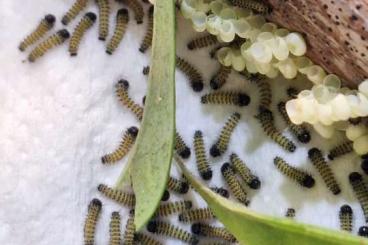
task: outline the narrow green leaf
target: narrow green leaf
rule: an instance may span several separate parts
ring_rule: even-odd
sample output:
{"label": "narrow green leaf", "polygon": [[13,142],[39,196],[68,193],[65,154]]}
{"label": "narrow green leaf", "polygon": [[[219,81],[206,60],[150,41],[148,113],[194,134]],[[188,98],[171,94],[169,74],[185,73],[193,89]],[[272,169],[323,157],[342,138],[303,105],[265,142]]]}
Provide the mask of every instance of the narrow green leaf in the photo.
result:
{"label": "narrow green leaf", "polygon": [[154,16],[154,26],[150,74],[143,119],[133,151],[126,168],[127,172],[123,173],[116,187],[121,188],[129,175],[130,177],[136,198],[135,215],[135,221],[136,229],[139,230],[147,223],[154,213],[159,203],[166,186],[172,158],[175,126],[175,16],[174,1],[170,0],[157,0],[155,3]]}
{"label": "narrow green leaf", "polygon": [[225,226],[238,240],[240,244],[255,245],[296,245],[294,244],[303,245],[358,245],[368,244],[368,239],[363,238],[343,232],[334,231],[309,225],[301,224],[289,219],[272,217],[256,213],[239,204],[224,198],[218,195],[213,192],[194,177],[190,173],[183,163],[180,158],[176,157],[176,161],[191,184],[207,203],[217,217]]}

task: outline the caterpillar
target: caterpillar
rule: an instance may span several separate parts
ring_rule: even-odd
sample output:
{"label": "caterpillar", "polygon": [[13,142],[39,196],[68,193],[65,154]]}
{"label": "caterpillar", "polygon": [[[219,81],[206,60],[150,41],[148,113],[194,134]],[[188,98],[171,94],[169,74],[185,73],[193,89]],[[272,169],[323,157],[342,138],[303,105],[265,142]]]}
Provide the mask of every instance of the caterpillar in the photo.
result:
{"label": "caterpillar", "polygon": [[139,121],[141,121],[143,117],[143,108],[139,105],[134,102],[130,97],[128,93],[129,83],[127,80],[122,79],[118,81],[118,82],[116,85],[116,93],[119,99],[125,107],[126,107],[136,116]]}
{"label": "caterpillar", "polygon": [[119,147],[113,152],[103,156],[101,160],[103,164],[112,164],[120,160],[126,156],[134,144],[139,131],[138,128],[133,126],[128,129],[124,134],[120,143]]}
{"label": "caterpillar", "polygon": [[313,148],[308,151],[308,156],[314,166],[315,166],[322,177],[327,186],[334,195],[340,194],[341,190],[333,174],[331,169],[327,164],[320,150],[316,148]]}
{"label": "caterpillar", "polygon": [[353,213],[352,208],[348,205],[342,205],[339,212],[340,228],[341,230],[349,232],[352,232],[352,223]]}
{"label": "caterpillar", "polygon": [[139,244],[150,245],[162,245],[162,243],[161,243],[150,236],[139,232],[140,233],[135,233],[134,237],[134,241]]}
{"label": "caterpillar", "polygon": [[109,245],[120,245],[121,243],[121,235],[120,226],[121,220],[119,212],[115,212],[112,212],[111,216],[109,234],[110,232],[110,236]]}
{"label": "caterpillar", "polygon": [[105,41],[107,36],[108,36],[109,30],[109,21],[110,7],[109,0],[96,0],[99,10],[99,40],[104,41]]}
{"label": "caterpillar", "polygon": [[69,32],[65,29],[61,29],[63,30],[60,30],[56,33],[52,35],[35,47],[31,52],[28,57],[29,62],[34,62],[39,58],[43,56],[47,51],[59,45],[60,45],[66,41],[70,36]]}
{"label": "caterpillar", "polygon": [[247,79],[248,81],[256,83],[260,81],[260,80],[264,80],[266,78],[265,76],[258,73],[251,73],[244,71],[240,71],[242,72],[237,72],[241,75]]}
{"label": "caterpillar", "polygon": [[201,103],[204,104],[213,104],[228,105],[247,106],[250,102],[250,98],[247,94],[243,93],[233,92],[214,92],[202,96],[201,99]]}
{"label": "caterpillar", "polygon": [[269,10],[268,6],[263,3],[256,0],[230,0],[230,2],[231,4],[240,8],[250,9],[257,12],[261,14],[266,14],[270,11]]}
{"label": "caterpillar", "polygon": [[129,217],[127,221],[125,230],[124,235],[124,240],[123,244],[126,245],[133,245],[134,243],[135,223],[134,225],[134,210],[131,210],[130,213]]}
{"label": "caterpillar", "polygon": [[196,92],[199,92],[203,90],[203,85],[204,87],[202,75],[198,72],[196,68],[195,68],[188,62],[182,58],[178,56],[176,56],[176,67],[180,70],[189,78],[192,89]]}
{"label": "caterpillar", "polygon": [[187,210],[181,213],[178,218],[180,222],[190,223],[196,221],[210,220],[215,218],[215,217],[212,211],[209,207],[205,207],[207,208],[200,208]]}
{"label": "caterpillar", "polygon": [[85,221],[84,228],[84,244],[87,245],[93,245],[94,243],[95,230],[98,219],[102,208],[102,204],[100,200],[95,198],[89,203],[88,208],[88,213]]}
{"label": "caterpillar", "polygon": [[152,43],[153,29],[153,19],[154,7],[152,6],[149,8],[148,23],[145,35],[141,44],[139,50],[141,53],[145,53],[146,50],[150,47]]}
{"label": "caterpillar", "polygon": [[250,188],[255,189],[259,189],[261,185],[261,183],[258,177],[254,175],[251,171],[246,165],[238,156],[237,154],[233,153],[230,156],[230,161],[235,171],[236,172],[237,172]]}
{"label": "caterpillar", "polygon": [[136,21],[137,24],[141,24],[143,23],[144,11],[143,6],[136,0],[115,0],[118,2],[125,4],[130,8],[133,10],[135,17],[134,17]]}
{"label": "caterpillar", "polygon": [[168,182],[168,184],[167,188],[171,191],[173,191],[180,194],[186,194],[188,192],[189,188],[189,186],[187,182],[184,182],[176,179],[170,176]]}
{"label": "caterpillar", "polygon": [[89,0],[76,0],[74,4],[72,6],[62,18],[61,22],[62,22],[63,25],[68,25],[71,21],[75,19],[78,14],[86,8],[88,1]]}
{"label": "caterpillar", "polygon": [[169,216],[176,213],[180,213],[192,207],[192,203],[193,202],[189,201],[184,200],[186,201],[169,202],[171,203],[160,204],[156,212],[156,216],[160,217],[164,217]]}
{"label": "caterpillar", "polygon": [[147,66],[143,67],[142,73],[144,74],[142,75],[149,75],[150,70],[150,66]]}
{"label": "caterpillar", "polygon": [[127,193],[120,190],[109,187],[108,186],[104,184],[100,184],[99,186],[98,184],[98,191],[102,193],[105,196],[115,201],[124,206],[133,207],[135,204],[135,195],[133,194]]}
{"label": "caterpillar", "polygon": [[187,48],[190,50],[198,49],[214,45],[218,43],[217,37],[213,35],[209,34],[204,36],[192,39],[187,45]]}
{"label": "caterpillar", "polygon": [[334,160],[336,158],[349,153],[353,151],[353,142],[351,141],[346,141],[339,145],[338,145],[331,149],[328,155],[328,157],[330,160]]}
{"label": "caterpillar", "polygon": [[233,193],[237,200],[247,206],[249,205],[249,201],[247,198],[247,194],[246,192],[236,177],[234,171],[229,163],[224,163],[221,168],[221,172],[231,192]]}
{"label": "caterpillar", "polygon": [[25,51],[28,47],[32,45],[42,38],[47,32],[53,28],[56,20],[55,16],[51,14],[48,14],[41,20],[39,24],[34,31],[30,34],[20,43],[19,48],[20,51]]}
{"label": "caterpillar", "polygon": [[230,74],[232,69],[231,66],[225,66],[221,65],[220,68],[215,75],[211,78],[210,83],[211,88],[215,90],[220,89],[226,82]]}
{"label": "caterpillar", "polygon": [[234,243],[236,242],[236,238],[225,228],[221,227],[217,227],[211,226],[207,224],[201,223],[195,223],[191,225],[191,230],[194,234],[208,237],[213,238],[219,238],[229,242]]}
{"label": "caterpillar", "polygon": [[358,200],[359,201],[363,211],[366,222],[368,222],[368,190],[367,186],[363,180],[362,175],[357,172],[352,172],[349,176],[349,181]]}
{"label": "caterpillar", "polygon": [[182,158],[187,159],[191,154],[190,148],[187,146],[182,137],[178,132],[176,132],[175,137],[175,143],[174,147],[176,151]]}
{"label": "caterpillar", "polygon": [[293,208],[288,208],[286,212],[285,217],[290,218],[294,218],[295,216],[295,209]]}
{"label": "caterpillar", "polygon": [[116,18],[116,24],[114,33],[106,48],[106,53],[110,55],[114,54],[113,53],[118,47],[125,34],[126,30],[129,20],[129,15],[128,10],[123,8],[118,10]]}
{"label": "caterpillar", "polygon": [[294,87],[291,87],[287,88],[286,92],[288,96],[290,99],[294,99],[297,98],[298,93],[299,93],[298,89],[297,89]]}
{"label": "caterpillar", "polygon": [[271,111],[265,108],[259,110],[259,114],[254,117],[258,119],[265,133],[276,143],[286,150],[290,152],[295,152],[296,148],[295,144],[290,140],[284,136],[275,128],[273,116]]}
{"label": "caterpillar", "polygon": [[260,106],[263,108],[270,108],[272,101],[272,93],[270,84],[265,80],[261,79],[257,80],[256,79],[255,83],[257,86],[259,91],[260,97]]}
{"label": "caterpillar", "polygon": [[220,156],[221,155],[227,150],[231,135],[233,132],[239,121],[241,117],[239,113],[235,112],[229,117],[227,121],[223,127],[217,140],[215,144],[210,148],[210,152],[211,156],[216,157]]}
{"label": "caterpillar", "polygon": [[311,188],[314,186],[315,182],[314,178],[309,174],[292,166],[289,165],[285,160],[280,157],[275,157],[274,160],[274,164],[279,171],[286,176],[300,184],[302,186],[307,188]]}
{"label": "caterpillar", "polygon": [[301,143],[306,143],[310,142],[311,138],[310,132],[302,125],[297,125],[292,123],[288,115],[286,110],[286,106],[285,102],[280,102],[278,105],[278,109],[283,119],[291,131]]}
{"label": "caterpillar", "polygon": [[165,201],[164,202],[169,200],[170,198],[170,193],[166,190],[165,190],[161,198],[161,201]]}
{"label": "caterpillar", "polygon": [[198,244],[199,241],[197,237],[190,233],[178,227],[166,222],[162,221],[150,221],[147,226],[147,230],[152,233],[158,234],[178,239],[189,244],[194,245]]}
{"label": "caterpillar", "polygon": [[212,177],[212,171],[209,165],[208,161],[206,157],[205,147],[202,132],[198,130],[198,131],[195,132],[194,137],[194,148],[196,159],[197,167],[201,177],[205,180],[210,180]]}
{"label": "caterpillar", "polygon": [[368,237],[368,226],[361,226],[358,231],[358,235],[364,237]]}
{"label": "caterpillar", "polygon": [[220,187],[211,187],[210,189],[216,193],[220,195],[225,198],[229,198],[229,193],[227,189]]}
{"label": "caterpillar", "polygon": [[82,38],[84,34],[88,29],[92,27],[95,22],[97,17],[96,14],[92,13],[93,12],[89,12],[85,14],[85,15],[81,20],[75,29],[71,37],[69,45],[69,51],[71,56],[75,56],[77,55],[79,46]]}
{"label": "caterpillar", "polygon": [[362,159],[361,166],[362,170],[367,174],[368,174],[368,159],[364,159],[363,161]]}

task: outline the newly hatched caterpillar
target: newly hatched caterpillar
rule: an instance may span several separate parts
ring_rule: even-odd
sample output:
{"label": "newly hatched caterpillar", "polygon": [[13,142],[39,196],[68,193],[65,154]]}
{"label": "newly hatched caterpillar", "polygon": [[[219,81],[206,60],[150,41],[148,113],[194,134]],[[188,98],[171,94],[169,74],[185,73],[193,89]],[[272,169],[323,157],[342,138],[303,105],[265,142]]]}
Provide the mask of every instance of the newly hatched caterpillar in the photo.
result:
{"label": "newly hatched caterpillar", "polygon": [[355,194],[358,200],[359,201],[363,211],[366,223],[367,221],[368,223],[368,190],[367,186],[362,177],[362,175],[357,172],[352,172],[349,176],[349,180]]}
{"label": "newly hatched caterpillar", "polygon": [[210,81],[210,85],[212,89],[216,90],[221,88],[226,82],[230,74],[232,69],[231,66],[225,66],[221,65],[220,68]]}
{"label": "newly hatched caterpillar", "polygon": [[247,194],[237,178],[236,179],[235,173],[230,164],[225,162],[221,168],[221,172],[231,192],[233,193],[237,200],[247,206],[249,205],[249,201],[247,198]]}
{"label": "newly hatched caterpillar", "polygon": [[25,51],[28,47],[32,45],[42,38],[47,32],[53,28],[56,20],[55,16],[51,14],[47,14],[41,21],[34,31],[30,34],[20,43],[19,48],[20,51]]}
{"label": "newly hatched caterpillar", "polygon": [[294,218],[295,216],[295,209],[293,208],[288,208],[286,212],[285,217],[290,218]]}
{"label": "newly hatched caterpillar", "polygon": [[203,79],[201,75],[197,70],[196,68],[195,68],[188,62],[182,58],[178,56],[176,56],[176,67],[180,70],[189,78],[192,89],[196,92],[198,92],[202,91],[204,85],[203,83]]}
{"label": "newly hatched caterpillar", "polygon": [[181,135],[177,132],[176,131],[175,138],[175,143],[174,147],[176,151],[181,157],[185,159],[189,158],[189,157],[191,153],[190,149],[184,141]]}
{"label": "newly hatched caterpillar", "polygon": [[261,2],[256,0],[230,0],[230,2],[231,4],[240,8],[250,9],[262,14],[266,14],[270,11],[269,10],[268,6]]}
{"label": "newly hatched caterpillar", "polygon": [[181,241],[194,245],[198,244],[199,241],[197,237],[190,233],[178,227],[166,222],[162,221],[150,221],[147,226],[147,230],[152,233],[170,237],[181,240]]}
{"label": "newly hatched caterpillar", "polygon": [[162,245],[162,243],[161,243],[150,236],[139,232],[140,233],[135,233],[134,240],[137,244],[150,245]]}
{"label": "newly hatched caterpillar", "polygon": [[368,226],[361,226],[358,231],[358,235],[364,237],[368,237]]}
{"label": "newly hatched caterpillar", "polygon": [[250,188],[255,189],[259,189],[261,185],[261,183],[258,177],[254,175],[251,171],[246,165],[238,156],[238,155],[234,153],[230,155],[230,161],[235,171],[236,172],[237,172]]}
{"label": "newly hatched caterpillar", "polygon": [[71,37],[69,44],[69,51],[71,56],[75,56],[77,55],[80,43],[83,36],[88,29],[92,27],[95,22],[97,17],[96,14],[92,13],[93,12],[89,12],[85,14],[85,15],[81,20],[75,29]]}
{"label": "newly hatched caterpillar", "polygon": [[222,187],[211,187],[210,189],[216,193],[220,195],[225,198],[229,198],[229,194],[228,190]]}
{"label": "newly hatched caterpillar", "polygon": [[280,102],[278,105],[278,109],[283,119],[286,123],[288,126],[290,130],[297,138],[301,143],[307,143],[309,142],[311,138],[310,133],[303,125],[297,125],[292,123],[288,115],[286,110],[286,106],[285,102]]}
{"label": "newly hatched caterpillar", "polygon": [[126,245],[133,245],[134,243],[134,234],[135,230],[134,217],[134,210],[131,210],[130,213],[129,217],[127,221],[125,230],[124,235],[124,240],[123,244]]}
{"label": "newly hatched caterpillar", "polygon": [[116,18],[116,24],[114,33],[106,48],[106,53],[110,55],[117,49],[119,45],[125,34],[129,20],[129,15],[128,10],[123,8],[118,10]]}
{"label": "newly hatched caterpillar", "polygon": [[272,101],[272,93],[270,84],[265,80],[263,79],[262,79],[255,81],[255,82],[258,88],[260,96],[260,107],[269,109],[271,105]]}
{"label": "newly hatched caterpillar", "polygon": [[198,130],[198,131],[195,132],[194,139],[194,148],[196,159],[197,167],[201,177],[205,180],[210,180],[212,177],[212,171],[209,165],[206,155],[205,147],[202,132]]}
{"label": "newly hatched caterpillar", "polygon": [[153,18],[154,8],[152,5],[149,9],[148,22],[146,32],[142,42],[140,46],[139,51],[143,53],[150,47],[152,43],[153,29]]}
{"label": "newly hatched caterpillar", "polygon": [[121,233],[120,226],[121,220],[119,212],[115,212],[117,211],[113,212],[112,211],[111,217],[109,229],[110,236],[109,245],[120,245],[121,243]]}
{"label": "newly hatched caterpillar", "polygon": [[215,35],[209,34],[204,36],[192,39],[187,45],[187,48],[190,50],[198,49],[210,46],[218,43],[217,37]]}
{"label": "newly hatched caterpillar", "polygon": [[336,158],[349,153],[353,151],[353,142],[351,141],[346,141],[339,145],[338,145],[331,149],[328,155],[328,157],[330,160],[334,160]]}
{"label": "newly hatched caterpillar", "polygon": [[115,201],[124,206],[133,207],[135,204],[135,195],[130,193],[127,193],[121,190],[116,189],[109,187],[108,186],[104,184],[100,184],[98,187],[98,191],[102,193],[105,196]]}
{"label": "newly hatched caterpillar", "polygon": [[213,104],[228,105],[247,106],[250,102],[250,98],[247,94],[243,93],[233,92],[214,92],[202,96],[201,99],[201,103],[204,104]]}
{"label": "newly hatched caterpillar", "polygon": [[203,223],[195,223],[191,225],[191,230],[194,234],[208,237],[213,238],[219,238],[226,241],[233,243],[236,242],[236,239],[226,228],[222,227],[216,227]]}
{"label": "newly hatched caterpillar", "polygon": [[164,217],[169,216],[176,213],[181,213],[188,209],[189,209],[192,207],[192,203],[191,201],[183,200],[185,201],[169,202],[171,203],[160,204],[155,214],[159,217]]}
{"label": "newly hatched caterpillar", "polygon": [[100,200],[95,198],[89,204],[88,209],[88,213],[85,221],[84,228],[84,244],[87,245],[94,245],[95,228],[102,208],[102,204]]}
{"label": "newly hatched caterpillar", "polygon": [[350,124],[355,125],[357,125],[361,123],[362,121],[362,117],[359,117],[355,118],[349,118],[349,120],[348,120]]}
{"label": "newly hatched caterpillar", "polygon": [[145,66],[142,71],[143,75],[149,75],[150,70],[150,66]]}
{"label": "newly hatched caterpillar", "polygon": [[189,188],[189,186],[187,182],[184,182],[174,178],[170,176],[168,181],[167,188],[171,191],[173,191],[180,194],[186,194],[188,192]]}
{"label": "newly hatched caterpillar", "polygon": [[352,232],[352,225],[353,213],[352,208],[348,205],[344,205],[342,206],[341,206],[339,214],[340,225],[340,229],[348,232]]}
{"label": "newly hatched caterpillar", "polygon": [[308,151],[308,156],[314,166],[315,166],[322,177],[327,186],[331,191],[334,195],[340,194],[341,190],[333,174],[331,169],[328,165],[323,156],[321,151],[317,148],[313,148]]}
{"label": "newly hatched caterpillar", "polygon": [[85,9],[89,0],[76,0],[74,4],[72,6],[62,18],[62,20],[61,21],[63,25],[68,25],[71,21],[75,19],[78,14]]}
{"label": "newly hatched caterpillar", "polygon": [[215,217],[212,211],[209,207],[205,208],[200,208],[187,210],[181,213],[178,218],[180,222],[191,223],[191,222],[209,220],[214,219]]}
{"label": "newly hatched caterpillar", "polygon": [[288,88],[287,88],[286,92],[289,98],[292,99],[297,98],[298,92],[299,92],[298,89],[297,89],[294,87],[290,87]]}
{"label": "newly hatched caterpillar", "polygon": [[302,186],[307,188],[311,188],[314,186],[315,182],[314,178],[309,174],[302,170],[296,168],[288,164],[285,160],[280,157],[275,157],[274,160],[274,164],[279,171],[286,176],[300,184]]}
{"label": "newly hatched caterpillar", "polygon": [[261,80],[267,79],[265,78],[267,77],[258,73],[250,73],[244,70],[244,71],[239,72],[239,74],[243,76],[247,80],[251,82],[257,83],[258,82]]}
{"label": "newly hatched caterpillar", "polygon": [[131,112],[135,114],[138,120],[141,121],[143,117],[143,108],[139,105],[134,102],[130,97],[128,93],[129,83],[127,80],[121,79],[116,85],[116,92],[119,99],[125,107],[127,107]]}
{"label": "newly hatched caterpillar", "polygon": [[60,30],[56,33],[52,35],[35,47],[31,52],[28,57],[29,62],[34,62],[39,58],[41,57],[49,50],[64,43],[70,36],[69,32],[65,29],[61,29],[63,30]]}
{"label": "newly hatched caterpillar", "polygon": [[134,17],[138,25],[143,23],[144,11],[143,6],[136,0],[117,0],[115,1],[120,2],[127,5],[127,6],[133,10],[135,17]]}
{"label": "newly hatched caterpillar", "polygon": [[235,112],[230,116],[222,129],[218,138],[215,144],[210,148],[210,152],[211,156],[216,157],[217,157],[223,154],[227,150],[230,140],[230,138],[241,117],[239,113]]}
{"label": "newly hatched caterpillar", "polygon": [[295,152],[296,148],[295,144],[290,140],[284,136],[276,129],[274,125],[274,121],[272,113],[270,110],[263,108],[256,117],[259,121],[264,131],[273,141],[281,146],[281,147],[290,152]]}
{"label": "newly hatched caterpillar", "polygon": [[99,10],[99,40],[104,41],[105,41],[107,36],[108,36],[109,30],[109,23],[110,5],[109,0],[96,0]]}
{"label": "newly hatched caterpillar", "polygon": [[121,142],[118,148],[113,152],[103,156],[101,160],[103,164],[111,164],[115,163],[123,158],[127,155],[131,148],[134,144],[137,136],[138,134],[138,128],[133,126],[128,129],[124,134]]}

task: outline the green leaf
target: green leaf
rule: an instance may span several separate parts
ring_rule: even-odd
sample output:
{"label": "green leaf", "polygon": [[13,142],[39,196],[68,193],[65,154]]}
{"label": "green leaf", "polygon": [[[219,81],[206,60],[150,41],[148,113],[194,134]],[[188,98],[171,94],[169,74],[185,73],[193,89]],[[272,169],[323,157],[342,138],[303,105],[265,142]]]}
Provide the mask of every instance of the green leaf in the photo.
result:
{"label": "green leaf", "polygon": [[334,231],[309,225],[301,224],[289,219],[272,217],[256,213],[239,204],[224,198],[218,195],[213,192],[194,177],[192,176],[179,157],[175,157],[176,161],[191,184],[207,203],[217,217],[225,226],[238,240],[240,244],[255,245],[272,245],[276,244],[283,245],[338,245],[358,245],[368,244],[368,239],[356,236],[343,232]]}
{"label": "green leaf", "polygon": [[175,14],[174,1],[170,0],[157,0],[155,4],[154,15],[154,26],[150,74],[143,119],[135,145],[125,171],[121,176],[116,187],[121,188],[129,175],[136,198],[135,215],[135,225],[137,230],[140,230],[150,219],[154,213],[159,203],[166,186],[172,159],[175,125]]}

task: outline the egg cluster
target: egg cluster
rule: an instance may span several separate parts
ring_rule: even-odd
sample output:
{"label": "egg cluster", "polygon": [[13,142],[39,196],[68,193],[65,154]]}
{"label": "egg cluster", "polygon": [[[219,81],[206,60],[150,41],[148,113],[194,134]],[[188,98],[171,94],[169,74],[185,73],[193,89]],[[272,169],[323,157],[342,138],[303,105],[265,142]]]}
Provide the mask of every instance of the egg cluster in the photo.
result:
{"label": "egg cluster", "polygon": [[[298,124],[305,122],[312,124],[315,130],[321,135],[326,138],[331,138],[336,131],[344,131],[348,139],[354,142],[353,147],[356,153],[363,155],[368,153],[368,131],[365,119],[360,119],[368,116],[368,79],[364,81],[359,85],[358,90],[353,90],[345,87],[341,87],[341,81],[336,75],[330,74],[323,78],[322,83],[314,85],[311,90],[305,90],[300,93],[297,98],[287,102],[286,109],[290,118],[293,123]],[[359,123],[353,125],[347,121],[350,119],[359,119]]]}

